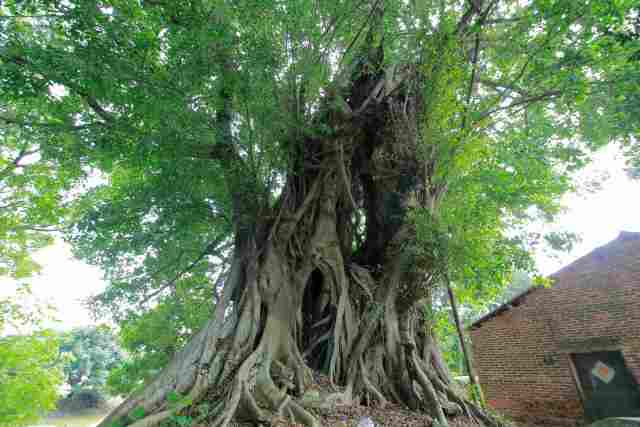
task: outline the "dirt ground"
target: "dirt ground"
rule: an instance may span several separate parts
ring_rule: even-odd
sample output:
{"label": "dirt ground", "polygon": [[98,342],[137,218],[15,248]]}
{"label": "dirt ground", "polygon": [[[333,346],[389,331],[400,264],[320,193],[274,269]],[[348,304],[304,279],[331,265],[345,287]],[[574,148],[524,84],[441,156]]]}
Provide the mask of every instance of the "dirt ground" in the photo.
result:
{"label": "dirt ground", "polygon": [[[331,410],[320,415],[322,427],[357,427],[360,420],[366,417],[372,420],[376,427],[429,427],[433,425],[433,419],[427,415],[408,410],[399,405],[389,403],[384,406],[344,405],[334,406]],[[327,393],[343,391],[339,387],[333,386],[325,375],[314,372],[314,384],[310,387]],[[467,417],[449,418],[449,427],[479,427],[475,421]],[[297,425],[283,419],[279,427],[300,427]]]}
{"label": "dirt ground", "polygon": [[[375,427],[430,427],[434,425],[431,417],[405,409],[397,405],[388,404],[384,407],[348,406],[341,406],[335,407],[331,414],[326,414],[320,417],[323,427],[357,427],[359,421],[366,417],[370,419],[375,423]],[[449,427],[478,427],[477,423],[466,417],[449,418]],[[278,427],[299,427],[302,425],[289,422],[283,419],[282,424],[277,424]]]}

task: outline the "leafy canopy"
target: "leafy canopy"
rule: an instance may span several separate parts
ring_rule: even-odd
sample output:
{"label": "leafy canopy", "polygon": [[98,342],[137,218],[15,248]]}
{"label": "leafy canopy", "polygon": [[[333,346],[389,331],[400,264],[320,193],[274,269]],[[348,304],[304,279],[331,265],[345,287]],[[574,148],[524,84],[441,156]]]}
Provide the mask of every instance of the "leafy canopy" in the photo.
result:
{"label": "leafy canopy", "polygon": [[71,176],[74,172],[59,167],[59,162],[42,156],[40,141],[42,137],[41,133],[22,129],[8,115],[16,116],[16,111],[5,105],[0,106],[0,276],[8,276],[19,279],[27,277],[40,269],[31,257],[32,253],[52,242],[52,233],[62,225],[64,214],[64,205],[61,193],[68,188]]}
{"label": "leafy canopy", "polygon": [[72,329],[61,337],[60,351],[65,359],[64,372],[67,384],[71,386],[71,395],[82,390],[92,390],[105,397],[107,378],[111,370],[123,360],[123,355],[115,336],[107,327],[85,327]]}
{"label": "leafy canopy", "polygon": [[[420,157],[441,197],[439,209],[414,209],[420,243],[414,250],[427,253],[469,299],[497,294],[499,285],[507,283],[514,268],[532,269],[525,224],[534,217],[552,218],[559,210],[560,195],[572,189],[570,174],[588,160],[587,153],[617,137],[631,144],[637,131],[638,9],[632,0],[553,1],[384,0],[384,19],[374,19],[378,2],[341,0],[251,1],[195,0],[181,2],[120,0],[69,2],[7,0],[0,9],[0,90],[4,141],[15,141],[6,155],[8,165],[25,142],[39,150],[39,162],[53,162],[43,190],[32,190],[25,198],[59,193],[60,185],[83,177],[82,171],[99,170],[105,180],[75,202],[67,235],[79,257],[104,268],[110,287],[93,301],[96,312],[108,313],[122,323],[126,345],[133,352],[150,344],[140,337],[145,328],[158,332],[156,347],[139,357],[160,354],[160,342],[179,340],[194,329],[211,307],[219,279],[224,277],[233,246],[234,202],[246,207],[239,215],[260,216],[259,206],[275,204],[285,178],[295,172],[294,155],[305,136],[331,138],[340,132],[324,109],[333,95],[333,113],[348,114],[347,102],[340,97],[353,81],[368,73],[422,73],[426,109],[420,127]],[[191,319],[173,301],[206,307]],[[55,209],[46,208],[33,214],[60,217]],[[378,49],[383,58],[381,66],[369,62]],[[224,114],[231,114],[231,130],[223,130]],[[14,174],[35,183],[36,176]],[[20,240],[38,246],[38,238]],[[15,262],[7,269],[18,272]]]}

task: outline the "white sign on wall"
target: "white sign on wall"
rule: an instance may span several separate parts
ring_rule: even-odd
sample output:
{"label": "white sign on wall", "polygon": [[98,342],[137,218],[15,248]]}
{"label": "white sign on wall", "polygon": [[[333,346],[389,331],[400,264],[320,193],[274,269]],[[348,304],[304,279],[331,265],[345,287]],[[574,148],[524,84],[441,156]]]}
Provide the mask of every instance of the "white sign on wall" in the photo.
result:
{"label": "white sign on wall", "polygon": [[599,360],[594,366],[591,372],[592,375],[607,384],[611,382],[615,375],[615,370],[611,367],[608,366]]}

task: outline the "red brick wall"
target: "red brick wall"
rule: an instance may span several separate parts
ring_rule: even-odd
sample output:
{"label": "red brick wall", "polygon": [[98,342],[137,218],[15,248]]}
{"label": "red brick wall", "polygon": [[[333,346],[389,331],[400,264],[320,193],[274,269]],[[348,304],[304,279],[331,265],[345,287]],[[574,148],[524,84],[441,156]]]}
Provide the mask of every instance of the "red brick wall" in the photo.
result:
{"label": "red brick wall", "polygon": [[571,264],[552,276],[555,280],[553,287],[536,289],[522,298],[521,304],[473,326],[471,330],[475,366],[489,404],[507,415],[532,418],[579,418],[584,414],[570,366],[570,354],[603,350],[621,350],[629,368],[640,384],[640,233],[632,235],[624,235]]}

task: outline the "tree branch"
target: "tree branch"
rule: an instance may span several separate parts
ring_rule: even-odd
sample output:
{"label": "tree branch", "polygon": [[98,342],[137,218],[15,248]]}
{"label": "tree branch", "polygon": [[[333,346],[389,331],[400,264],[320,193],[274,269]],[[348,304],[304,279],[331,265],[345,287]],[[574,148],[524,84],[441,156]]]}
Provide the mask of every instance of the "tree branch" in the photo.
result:
{"label": "tree branch", "polygon": [[342,68],[343,62],[347,55],[354,46],[366,28],[370,21],[373,17],[378,8],[380,3],[383,0],[376,0],[372,8],[365,21],[361,27],[343,53],[338,65],[339,68]]}
{"label": "tree branch", "polygon": [[485,0],[469,0],[470,5],[458,23],[455,33],[457,34],[461,34],[466,31],[469,26],[471,21],[475,15],[479,15],[482,11],[482,6]]}
{"label": "tree branch", "polygon": [[116,119],[115,119],[114,115],[105,110],[98,102],[95,98],[85,92],[76,90],[77,93],[84,98],[87,103],[97,115],[101,117],[106,122],[110,123],[114,123]]}
{"label": "tree branch", "polygon": [[500,88],[507,89],[516,93],[522,96],[529,96],[528,92],[512,83],[506,83],[495,81],[488,79],[479,79],[478,81],[483,85],[491,88],[496,90],[502,97],[506,92]]}
{"label": "tree branch", "polygon": [[497,18],[489,20],[486,20],[485,23],[487,25],[494,25],[501,24],[516,23],[521,21],[525,18],[521,17],[515,17],[511,18]]}
{"label": "tree branch", "polygon": [[28,150],[26,144],[25,145],[18,154],[4,169],[0,171],[0,180],[5,178],[5,177],[14,170],[25,166],[20,164],[20,161],[29,156],[37,153],[41,150],[38,149]]}
{"label": "tree branch", "polygon": [[472,70],[469,83],[464,109],[464,113],[461,126],[461,131],[464,132],[467,126],[468,117],[470,109],[470,105],[474,86],[476,80],[477,70],[477,65],[479,53],[480,33],[478,32],[475,37],[474,50],[472,60]]}
{"label": "tree branch", "polygon": [[[90,94],[76,85],[68,81],[47,77],[46,71],[40,70],[35,70],[47,78],[45,79],[54,82],[59,81],[61,84],[70,89],[85,100],[88,106],[99,116],[104,120],[109,123],[115,122],[115,116],[104,109],[96,99]],[[25,58],[21,56],[7,56],[1,55],[4,59],[21,67],[31,66],[31,68],[36,68]]]}
{"label": "tree branch", "polygon": [[32,19],[36,19],[59,18],[63,18],[67,16],[63,14],[41,14],[39,15],[0,15],[0,21],[4,20],[19,19],[23,19],[27,18]]}
{"label": "tree branch", "polygon": [[139,302],[139,305],[143,305],[159,295],[168,288],[173,288],[177,282],[179,280],[186,274],[190,272],[208,255],[213,255],[220,252],[215,250],[218,245],[224,239],[216,239],[208,244],[202,252],[184,269],[176,274],[174,278],[160,286],[160,288],[145,296],[142,301]]}
{"label": "tree branch", "polygon": [[488,110],[480,114],[478,121],[483,119],[497,112],[511,109],[520,106],[525,105],[529,105],[537,102],[554,98],[562,94],[562,92],[557,90],[551,90],[537,95],[526,97],[521,98],[514,101],[508,105]]}
{"label": "tree branch", "polygon": [[95,122],[83,125],[75,126],[58,123],[50,122],[33,122],[17,120],[17,119],[5,116],[0,115],[0,121],[10,125],[23,126],[54,128],[59,128],[65,130],[72,131],[81,130],[89,128],[93,126],[103,126],[107,123],[103,122]]}

